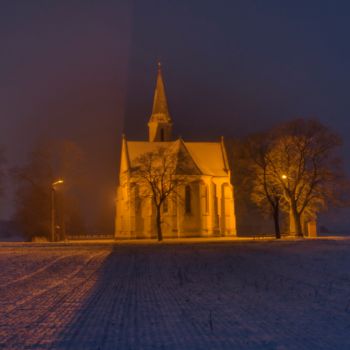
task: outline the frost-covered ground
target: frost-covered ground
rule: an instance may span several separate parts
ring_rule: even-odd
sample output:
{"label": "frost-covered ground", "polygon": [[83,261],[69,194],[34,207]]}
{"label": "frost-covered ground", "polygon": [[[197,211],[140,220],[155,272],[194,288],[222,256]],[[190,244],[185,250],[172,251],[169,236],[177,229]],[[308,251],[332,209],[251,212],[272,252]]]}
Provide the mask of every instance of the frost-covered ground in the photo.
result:
{"label": "frost-covered ground", "polygon": [[7,349],[249,349],[350,349],[350,240],[338,240],[286,241],[282,242],[235,242],[175,244],[84,244],[58,245],[6,243],[0,244],[0,348]]}

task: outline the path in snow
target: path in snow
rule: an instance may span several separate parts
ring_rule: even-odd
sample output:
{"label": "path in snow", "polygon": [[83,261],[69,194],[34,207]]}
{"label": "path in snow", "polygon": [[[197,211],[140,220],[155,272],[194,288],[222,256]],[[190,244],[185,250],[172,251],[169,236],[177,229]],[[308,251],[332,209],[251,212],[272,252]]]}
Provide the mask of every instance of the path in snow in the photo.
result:
{"label": "path in snow", "polygon": [[255,242],[167,245],[70,245],[66,246],[34,245],[0,245],[0,264],[2,271],[0,278],[0,348],[9,349],[189,349],[350,349],[350,241],[317,241]]}

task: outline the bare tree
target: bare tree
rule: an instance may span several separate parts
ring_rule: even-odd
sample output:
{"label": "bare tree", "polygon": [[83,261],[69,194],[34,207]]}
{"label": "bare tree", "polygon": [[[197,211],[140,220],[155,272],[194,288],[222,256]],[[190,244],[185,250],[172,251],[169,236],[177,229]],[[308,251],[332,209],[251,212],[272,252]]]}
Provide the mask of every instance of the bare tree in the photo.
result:
{"label": "bare tree", "polygon": [[178,189],[185,183],[186,163],[182,154],[178,151],[171,148],[159,147],[156,150],[142,154],[134,161],[131,170],[131,181],[137,183],[140,189],[140,195],[144,197],[151,197],[156,210],[156,225],[158,242],[163,239],[162,228],[162,207],[167,199],[174,199],[179,196]]}
{"label": "bare tree", "polygon": [[281,236],[280,223],[280,212],[281,206],[284,202],[283,194],[278,182],[277,184],[269,166],[269,154],[273,145],[272,139],[270,138],[268,134],[259,134],[251,137],[247,140],[244,146],[244,153],[243,157],[245,161],[244,165],[248,171],[247,174],[246,181],[250,183],[248,185],[251,195],[251,200],[263,211],[271,215],[274,222],[275,236],[278,240]]}
{"label": "bare tree", "polygon": [[269,136],[272,144],[266,155],[266,162],[269,175],[273,184],[282,195],[289,205],[291,225],[295,230],[297,236],[303,236],[302,221],[302,215],[315,216],[317,212],[326,208],[331,204],[337,204],[341,201],[339,189],[344,180],[344,173],[342,167],[342,163],[337,151],[341,143],[340,137],[318,121],[298,119],[284,124],[273,130]]}
{"label": "bare tree", "polygon": [[70,221],[70,212],[74,213],[77,209],[73,207],[74,199],[74,187],[79,181],[79,171],[82,155],[80,150],[73,142],[67,141],[54,142],[45,140],[38,142],[28,157],[28,161],[22,166],[12,169],[12,176],[16,189],[15,196],[16,204],[14,216],[14,220],[18,223],[22,231],[28,239],[37,236],[50,237],[50,227],[51,190],[53,182],[60,178],[65,178],[64,189],[64,200],[65,208],[63,205],[63,187],[57,192],[55,198],[57,202],[56,214],[62,228],[61,232],[63,237],[66,221]]}
{"label": "bare tree", "polygon": [[249,191],[253,202],[264,211],[271,212],[274,220],[276,238],[280,237],[279,219],[281,210],[289,215],[290,231],[299,236],[303,236],[303,221],[314,220],[320,211],[326,209],[330,206],[347,204],[348,182],[345,178],[341,160],[337,152],[341,143],[340,137],[318,121],[298,119],[279,126],[265,133],[250,137],[244,144],[243,165],[246,169],[246,187]]}

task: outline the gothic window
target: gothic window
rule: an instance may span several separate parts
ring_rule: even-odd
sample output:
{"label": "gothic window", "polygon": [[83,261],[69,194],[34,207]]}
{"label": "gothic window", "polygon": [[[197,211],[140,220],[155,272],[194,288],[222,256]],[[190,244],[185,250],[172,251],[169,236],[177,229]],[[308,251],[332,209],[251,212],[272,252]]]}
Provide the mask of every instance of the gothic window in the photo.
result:
{"label": "gothic window", "polygon": [[213,226],[214,224],[214,229],[219,229],[219,222],[218,203],[217,192],[217,188],[216,184],[213,184],[212,188],[213,204],[213,213],[214,221]]}
{"label": "gothic window", "polygon": [[206,215],[208,212],[209,214],[209,194],[208,187],[206,184],[204,187],[204,207]]}
{"label": "gothic window", "polygon": [[191,187],[188,185],[186,185],[185,190],[185,212],[186,214],[190,214],[191,212]]}
{"label": "gothic window", "polygon": [[214,214],[215,216],[218,215],[218,203],[217,192],[217,188],[216,184],[213,184],[212,190],[213,194],[213,202],[214,206],[213,211],[214,209]]}
{"label": "gothic window", "polygon": [[168,201],[166,198],[163,203],[163,213],[168,213]]}
{"label": "gothic window", "polygon": [[135,195],[135,209],[136,213],[139,213],[141,209],[141,201],[139,193],[139,186],[137,185],[136,184],[134,193]]}
{"label": "gothic window", "polygon": [[161,141],[164,141],[164,130],[162,127],[160,130],[160,137]]}

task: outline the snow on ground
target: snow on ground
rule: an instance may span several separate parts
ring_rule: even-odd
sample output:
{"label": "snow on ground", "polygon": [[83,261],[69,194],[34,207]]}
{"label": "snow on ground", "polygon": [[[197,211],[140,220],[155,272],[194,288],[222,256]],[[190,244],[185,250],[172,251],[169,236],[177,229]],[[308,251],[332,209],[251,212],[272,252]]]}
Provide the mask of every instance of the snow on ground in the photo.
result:
{"label": "snow on ground", "polygon": [[0,349],[246,349],[350,349],[350,240],[340,240],[323,240],[235,242],[173,244],[71,244],[65,245],[0,243]]}

